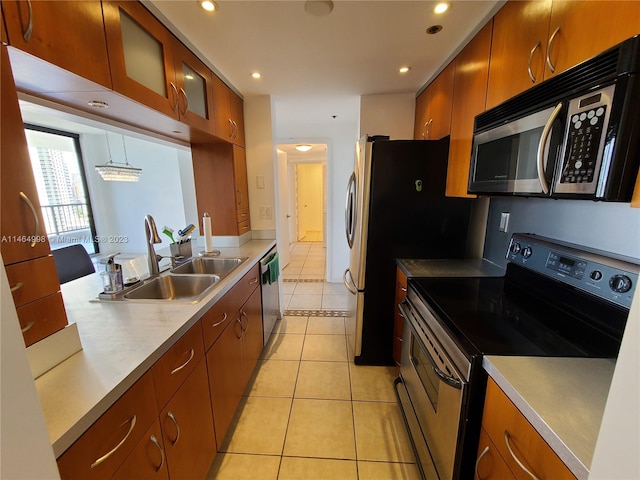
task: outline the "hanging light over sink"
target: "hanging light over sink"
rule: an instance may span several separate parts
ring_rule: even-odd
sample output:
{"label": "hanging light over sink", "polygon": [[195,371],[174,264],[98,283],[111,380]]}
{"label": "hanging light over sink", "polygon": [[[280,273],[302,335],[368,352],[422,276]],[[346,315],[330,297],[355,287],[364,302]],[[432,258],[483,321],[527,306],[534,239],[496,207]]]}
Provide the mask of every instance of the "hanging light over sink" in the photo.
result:
{"label": "hanging light over sink", "polygon": [[143,169],[132,167],[128,162],[124,137],[122,134],[122,140],[125,159],[125,163],[115,162],[112,159],[108,135],[105,131],[109,158],[109,161],[103,165],[96,165],[94,169],[99,173],[103,180],[108,181],[133,182],[138,182]]}

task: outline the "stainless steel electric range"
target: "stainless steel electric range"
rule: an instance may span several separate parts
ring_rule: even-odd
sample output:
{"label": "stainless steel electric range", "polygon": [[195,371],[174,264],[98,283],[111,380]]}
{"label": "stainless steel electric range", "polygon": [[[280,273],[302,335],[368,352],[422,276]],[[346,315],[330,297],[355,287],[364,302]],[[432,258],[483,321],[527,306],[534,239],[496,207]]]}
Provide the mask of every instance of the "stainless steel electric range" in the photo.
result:
{"label": "stainless steel electric range", "polygon": [[636,260],[531,235],[513,234],[506,256],[509,262],[504,277],[409,279],[407,298],[400,306],[405,318],[401,373],[395,384],[397,393],[423,476],[427,479],[472,479],[481,420],[487,376],[482,367],[482,355],[494,355],[615,358],[619,350],[640,268]]}

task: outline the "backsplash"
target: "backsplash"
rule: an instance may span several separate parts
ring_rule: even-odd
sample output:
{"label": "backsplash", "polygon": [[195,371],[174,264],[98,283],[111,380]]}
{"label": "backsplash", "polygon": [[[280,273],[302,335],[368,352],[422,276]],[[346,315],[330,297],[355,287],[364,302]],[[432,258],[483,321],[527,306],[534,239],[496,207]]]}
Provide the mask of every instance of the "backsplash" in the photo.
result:
{"label": "backsplash", "polygon": [[[610,252],[636,259],[640,264],[640,209],[630,208],[629,203],[612,203],[572,200],[555,200],[539,198],[495,197],[490,200],[484,251],[484,258],[504,267],[506,263],[505,254],[512,233],[531,233]],[[508,232],[499,232],[500,215],[503,211],[510,213]]]}

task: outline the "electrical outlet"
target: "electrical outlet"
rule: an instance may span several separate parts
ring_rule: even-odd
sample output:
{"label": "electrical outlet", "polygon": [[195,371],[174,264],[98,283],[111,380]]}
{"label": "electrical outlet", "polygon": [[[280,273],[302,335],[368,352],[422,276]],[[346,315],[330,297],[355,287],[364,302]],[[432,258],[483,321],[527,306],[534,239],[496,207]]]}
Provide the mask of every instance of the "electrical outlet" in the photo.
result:
{"label": "electrical outlet", "polygon": [[502,212],[501,215],[500,219],[499,230],[501,232],[505,232],[505,234],[508,230],[508,226],[509,222],[510,214],[509,212]]}
{"label": "electrical outlet", "polygon": [[272,206],[260,205],[259,208],[259,218],[262,219],[269,220],[267,219],[272,219]]}

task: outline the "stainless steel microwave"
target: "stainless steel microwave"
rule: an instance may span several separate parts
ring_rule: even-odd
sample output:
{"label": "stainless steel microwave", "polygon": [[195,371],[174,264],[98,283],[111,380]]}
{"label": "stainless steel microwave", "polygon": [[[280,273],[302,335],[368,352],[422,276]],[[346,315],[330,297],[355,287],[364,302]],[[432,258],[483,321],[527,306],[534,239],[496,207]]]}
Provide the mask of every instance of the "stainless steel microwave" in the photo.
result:
{"label": "stainless steel microwave", "polygon": [[543,196],[627,202],[631,199],[640,161],[640,43],[640,34],[568,70],[477,116],[475,121],[468,192],[473,194]]}

